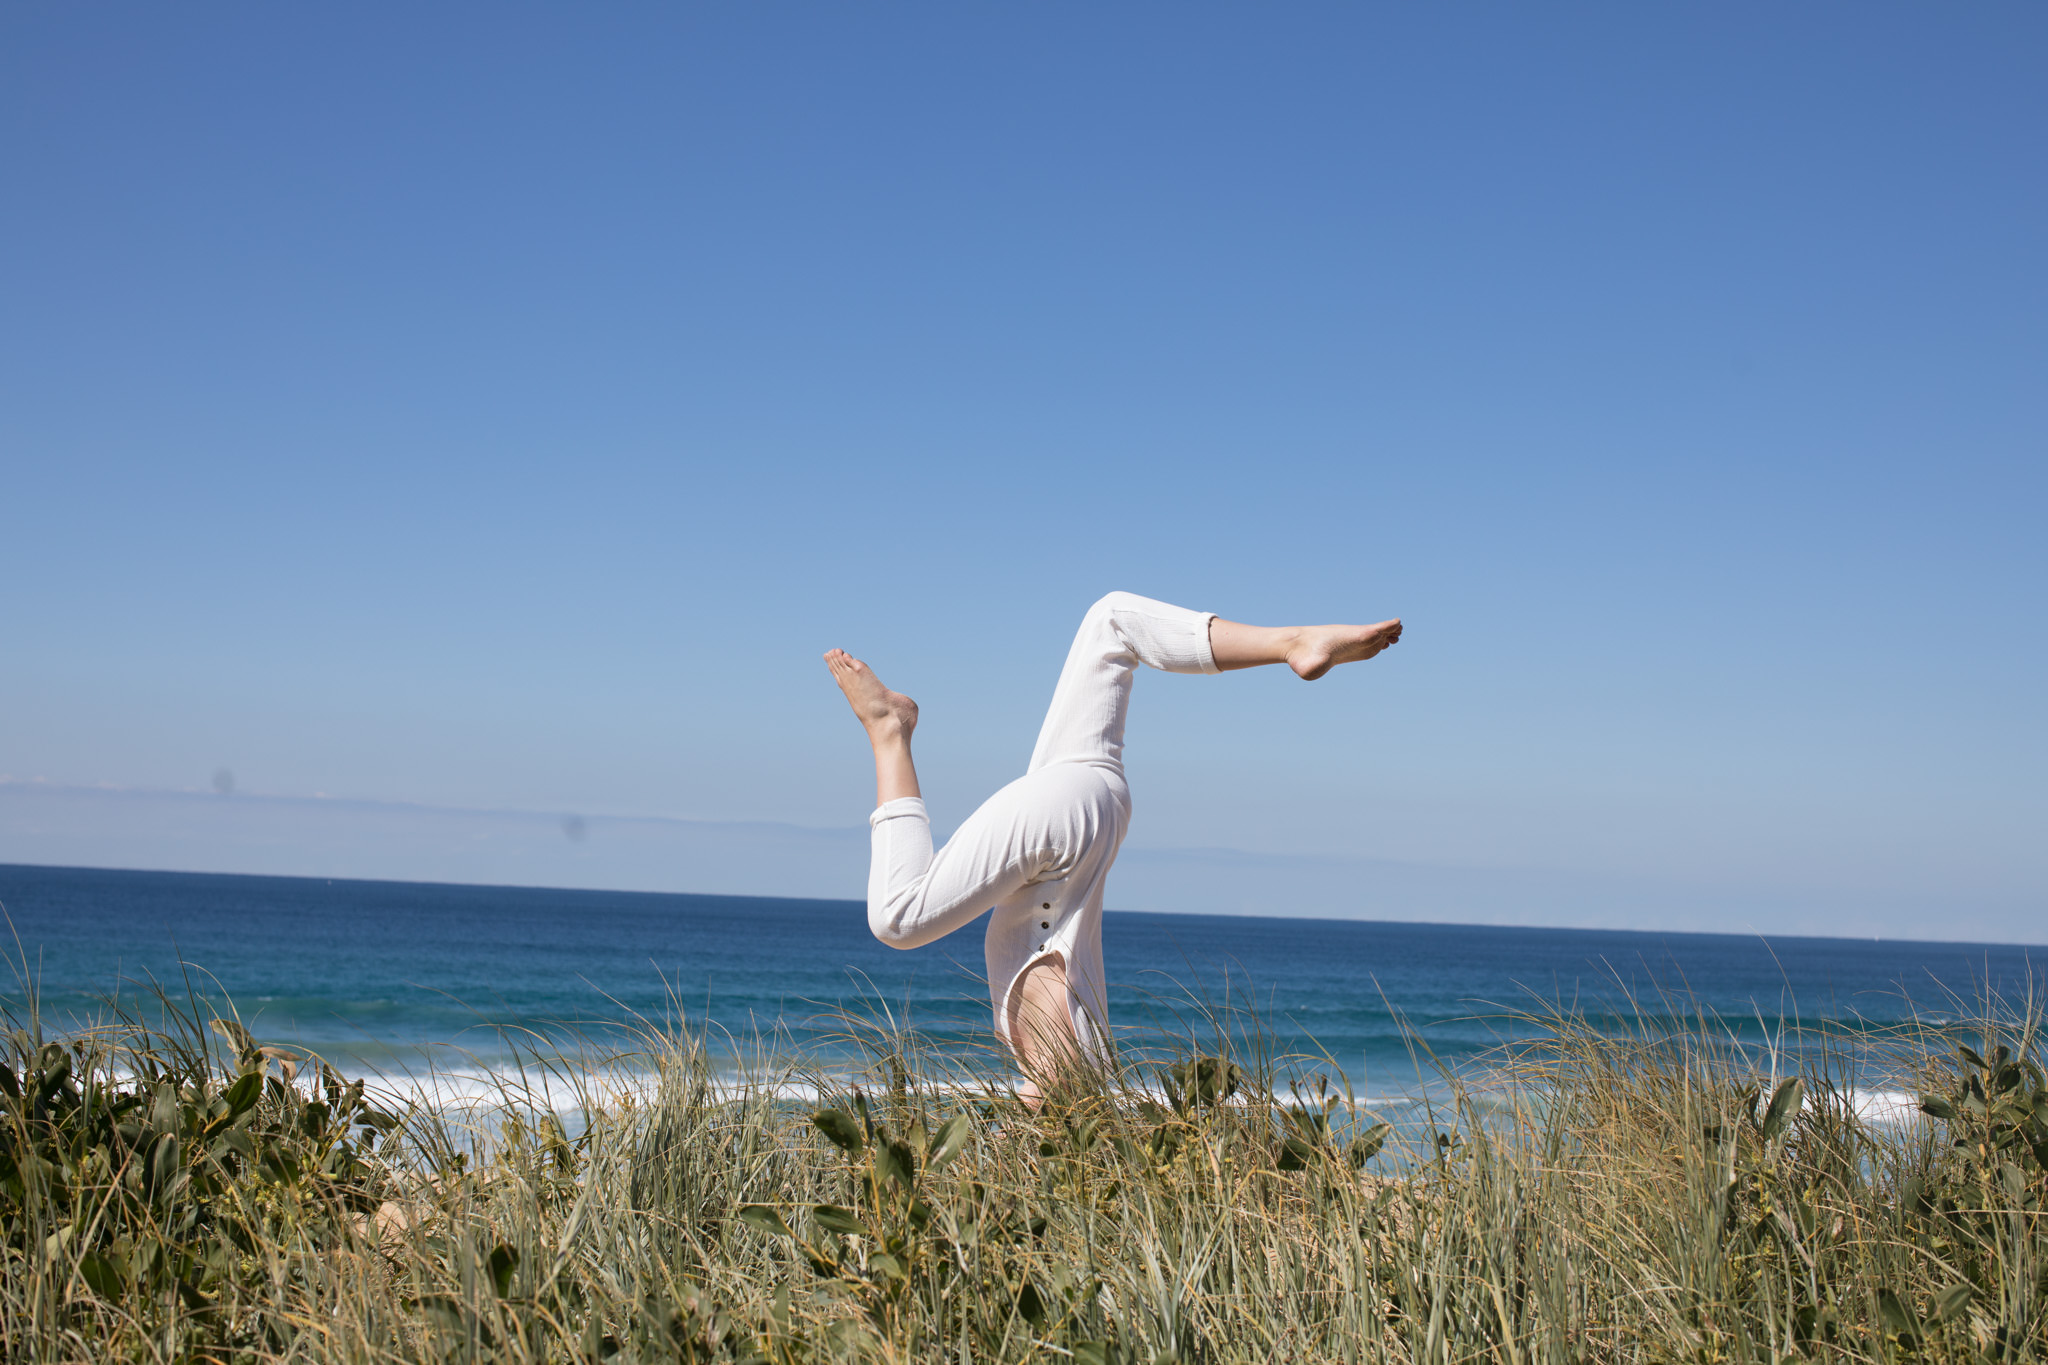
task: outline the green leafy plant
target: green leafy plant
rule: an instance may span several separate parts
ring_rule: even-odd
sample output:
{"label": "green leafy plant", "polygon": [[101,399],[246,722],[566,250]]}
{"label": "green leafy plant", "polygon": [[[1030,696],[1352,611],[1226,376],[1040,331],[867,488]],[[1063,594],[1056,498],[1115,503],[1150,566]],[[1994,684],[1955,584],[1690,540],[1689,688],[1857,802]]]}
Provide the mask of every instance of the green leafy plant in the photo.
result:
{"label": "green leafy plant", "polygon": [[[352,1080],[180,1001],[147,1027],[128,1019],[46,1040],[30,1014],[11,1021],[0,1058],[0,1360],[714,1362],[726,1365],[1065,1360],[1136,1365],[1322,1360],[2015,1362],[2048,1358],[2040,1079],[2030,1014],[1992,1006],[1962,1049],[1951,1030],[1774,1033],[1767,1056],[1709,1018],[1664,1005],[1636,1020],[1586,1021],[1556,1010],[1509,1021],[1524,1042],[1484,1072],[1437,1073],[1420,1099],[1364,1112],[1307,1059],[1294,1071],[1257,1049],[1169,1048],[1031,1110],[1003,1093],[1003,1078],[899,1031],[877,1032],[870,1057],[827,1074],[802,1056],[754,1061],[737,1082],[694,1033],[649,1031],[581,1053],[536,1039],[500,1093],[468,1108],[390,1110]],[[1919,1075],[1924,1122],[1865,1118],[1845,1077]],[[819,1105],[791,1104],[793,1085],[822,1088]]]}
{"label": "green leafy plant", "polygon": [[[323,1065],[305,1090],[276,1073],[290,1063],[277,1049],[260,1049],[237,1021],[212,1021],[234,1050],[218,1060],[202,1049],[172,1046],[142,1030],[38,1044],[27,1030],[13,1030],[0,1063],[0,1234],[7,1248],[123,1307],[130,1319],[151,1329],[176,1319],[188,1349],[202,1342],[248,1345],[282,1329],[260,1317],[236,1323],[217,1310],[237,1280],[257,1273],[257,1249],[282,1243],[313,1251],[351,1236],[357,1218],[381,1204],[387,1185],[368,1153],[399,1121],[365,1102],[361,1083],[348,1083]],[[46,1281],[44,1288],[62,1300],[76,1287]]]}

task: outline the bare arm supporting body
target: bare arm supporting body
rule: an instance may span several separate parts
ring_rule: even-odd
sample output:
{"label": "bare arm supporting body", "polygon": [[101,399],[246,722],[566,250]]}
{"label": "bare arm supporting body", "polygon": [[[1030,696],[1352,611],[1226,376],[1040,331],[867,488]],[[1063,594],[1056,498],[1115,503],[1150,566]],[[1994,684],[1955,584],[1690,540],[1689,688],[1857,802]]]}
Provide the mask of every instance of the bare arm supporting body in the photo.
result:
{"label": "bare arm supporting body", "polygon": [[1054,957],[1027,968],[1013,990],[1014,1004],[1011,1021],[1011,1045],[1026,1076],[1026,1086],[1019,1092],[1028,1103],[1036,1103],[1049,1083],[1080,1059],[1068,1003],[1070,987],[1065,963]]}

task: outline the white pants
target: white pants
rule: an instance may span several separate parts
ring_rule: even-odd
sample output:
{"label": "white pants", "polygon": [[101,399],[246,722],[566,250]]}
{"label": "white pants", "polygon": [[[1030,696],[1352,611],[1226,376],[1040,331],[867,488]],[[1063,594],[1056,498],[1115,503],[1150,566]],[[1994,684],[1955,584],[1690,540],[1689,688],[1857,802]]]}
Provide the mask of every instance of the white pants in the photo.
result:
{"label": "white pants", "polygon": [[1084,1055],[1097,1063],[1109,1060],[1100,930],[1106,877],[1128,827],[1130,800],[1121,760],[1128,701],[1137,664],[1177,673],[1216,673],[1209,641],[1210,613],[1192,611],[1125,593],[1111,593],[1088,609],[1067,659],[1026,774],[991,796],[935,855],[925,803],[917,797],[888,801],[871,815],[872,860],[868,891],[869,927],[880,941],[906,950],[932,942],[993,909],[985,944],[996,1031],[1014,1050],[1020,1041],[1012,1032],[1013,995],[1025,970],[1045,959],[1062,961],[1070,983],[1069,1012]]}

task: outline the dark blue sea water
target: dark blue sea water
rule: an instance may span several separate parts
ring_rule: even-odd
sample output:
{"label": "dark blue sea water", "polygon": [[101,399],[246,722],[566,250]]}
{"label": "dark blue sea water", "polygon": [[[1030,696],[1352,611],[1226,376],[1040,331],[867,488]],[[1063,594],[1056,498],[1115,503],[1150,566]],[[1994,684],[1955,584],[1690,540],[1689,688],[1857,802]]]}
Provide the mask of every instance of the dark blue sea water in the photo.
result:
{"label": "dark blue sea water", "polygon": [[[978,926],[915,952],[891,951],[868,936],[862,905],[847,902],[0,866],[0,892],[48,1026],[94,1017],[110,996],[146,1004],[145,982],[232,1002],[260,1040],[313,1049],[350,1069],[500,1067],[511,1053],[501,1030],[675,1018],[827,1057],[841,1055],[839,1012],[889,1013],[963,1050],[988,1041]],[[1300,919],[1110,913],[1104,931],[1114,1021],[1140,1047],[1201,1027],[1201,1007],[1253,1010],[1277,1052],[1324,1051],[1364,1095],[1411,1093],[1419,1082],[1410,1047],[1418,1039],[1446,1063],[1473,1059],[1514,1029],[1502,1012],[1543,1000],[1576,999],[1598,1010],[1665,1009],[1659,989],[1680,991],[1754,1035],[1788,1017],[1877,1028],[1912,1016],[1948,1018],[1989,988],[2020,995],[2032,970],[2028,948],[1962,944],[1487,927]],[[18,1017],[27,1002],[24,983],[0,971],[0,997]]]}

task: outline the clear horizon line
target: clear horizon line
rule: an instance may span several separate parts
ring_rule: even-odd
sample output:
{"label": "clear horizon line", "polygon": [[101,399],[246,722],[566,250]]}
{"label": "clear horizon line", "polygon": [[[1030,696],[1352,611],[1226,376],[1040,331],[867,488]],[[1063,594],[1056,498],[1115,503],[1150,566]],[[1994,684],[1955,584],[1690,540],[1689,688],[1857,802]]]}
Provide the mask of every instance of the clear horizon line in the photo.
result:
{"label": "clear horizon line", "polygon": [[[1770,935],[1749,925],[1742,930],[1649,929],[1336,916],[1242,915],[1229,912],[1179,911],[1107,906],[1104,913],[1146,915],[1179,914],[1194,918],[1242,919],[1263,924],[1275,922],[1376,924],[1454,930],[1496,930],[1679,937],[1838,942],[1884,942],[1935,947],[1994,948],[2027,952],[2043,944],[1970,940],[1918,939],[1904,936],[1797,933]],[[859,898],[823,896],[811,897],[742,893],[636,890],[498,882],[477,882],[279,873],[257,873],[40,863],[0,862],[0,869],[17,868],[50,871],[184,877],[212,877],[444,887],[646,897],[671,897],[863,904]]]}

